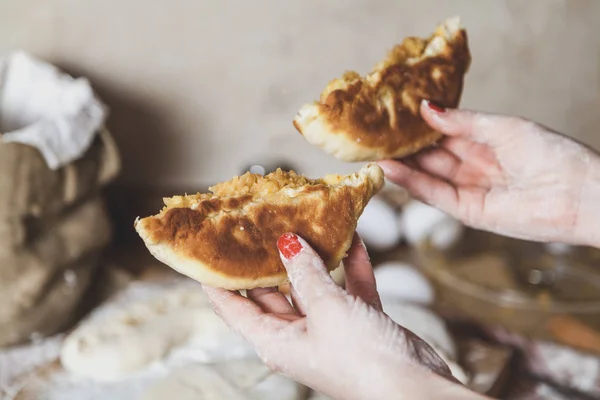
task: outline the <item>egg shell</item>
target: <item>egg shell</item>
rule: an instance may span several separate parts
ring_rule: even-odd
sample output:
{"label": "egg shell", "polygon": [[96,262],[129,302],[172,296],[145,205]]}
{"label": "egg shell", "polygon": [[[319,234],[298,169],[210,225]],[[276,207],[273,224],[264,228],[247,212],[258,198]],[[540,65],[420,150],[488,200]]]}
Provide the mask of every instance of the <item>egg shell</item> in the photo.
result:
{"label": "egg shell", "polygon": [[450,217],[449,217],[435,225],[429,234],[429,238],[432,245],[439,250],[447,250],[457,243],[461,238],[465,228],[463,224],[456,220]]}
{"label": "egg shell", "polygon": [[415,245],[422,241],[426,238],[436,225],[451,218],[450,216],[438,209],[418,201],[412,200],[404,209],[400,218],[400,227],[407,242],[411,245]]}
{"label": "egg shell", "polygon": [[399,325],[408,329],[432,346],[444,359],[456,360],[457,356],[457,352],[456,345],[443,319],[428,308],[415,304],[400,301],[382,300],[383,306],[383,311],[395,322]]}
{"label": "egg shell", "polygon": [[385,251],[394,248],[399,242],[401,238],[401,233],[398,222],[398,214],[389,204],[379,197],[374,197],[367,205],[358,222],[357,231],[369,249],[380,251]]}
{"label": "egg shell", "polygon": [[397,261],[390,261],[378,265],[374,270],[377,287],[379,293],[382,298],[387,298],[399,301],[404,301],[427,305],[432,304],[435,296],[433,287],[424,275],[416,268],[406,263]]}
{"label": "egg shell", "polygon": [[573,246],[569,244],[563,243],[554,242],[550,243],[544,243],[543,245],[546,251],[551,254],[554,255],[564,255],[569,253],[573,250]]}
{"label": "egg shell", "polygon": [[444,320],[434,312],[429,309],[419,305],[390,299],[382,300],[384,312],[396,323],[412,332],[428,343],[449,367],[454,377],[458,379],[461,383],[466,384],[469,379],[468,373],[457,363],[458,355],[456,344],[453,337],[448,329]]}

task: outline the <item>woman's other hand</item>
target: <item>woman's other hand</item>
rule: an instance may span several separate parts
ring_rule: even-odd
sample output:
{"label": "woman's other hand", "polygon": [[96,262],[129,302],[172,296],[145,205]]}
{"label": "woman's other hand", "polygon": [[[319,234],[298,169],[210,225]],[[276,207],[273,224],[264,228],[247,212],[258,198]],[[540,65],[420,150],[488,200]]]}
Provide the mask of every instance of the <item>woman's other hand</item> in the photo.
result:
{"label": "woman's other hand", "polygon": [[445,212],[471,227],[526,240],[551,241],[585,245],[600,245],[600,232],[595,223],[600,203],[600,161],[596,152],[577,142],[536,123],[521,118],[488,114],[464,110],[443,110],[425,101],[421,105],[422,116],[433,128],[446,135],[437,146],[400,161],[391,160],[379,162],[389,180],[407,189],[412,196]]}

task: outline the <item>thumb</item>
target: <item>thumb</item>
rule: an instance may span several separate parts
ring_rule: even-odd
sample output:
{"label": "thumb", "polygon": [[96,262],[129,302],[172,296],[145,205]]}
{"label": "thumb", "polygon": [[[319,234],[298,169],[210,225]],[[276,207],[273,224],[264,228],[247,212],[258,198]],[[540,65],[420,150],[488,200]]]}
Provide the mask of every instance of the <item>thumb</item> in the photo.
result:
{"label": "thumb", "polygon": [[281,236],[277,243],[280,253],[280,257],[287,271],[290,282],[297,294],[302,308],[309,312],[312,303],[318,298],[325,296],[331,296],[341,295],[340,288],[336,285],[322,260],[306,241],[297,235],[292,233],[286,233]]}
{"label": "thumb", "polygon": [[523,119],[495,114],[484,113],[471,110],[453,109],[447,109],[439,106],[427,100],[422,100],[420,109],[423,119],[434,129],[448,136],[460,137],[491,145],[496,145],[506,141],[507,137],[517,128],[516,124],[524,121]]}

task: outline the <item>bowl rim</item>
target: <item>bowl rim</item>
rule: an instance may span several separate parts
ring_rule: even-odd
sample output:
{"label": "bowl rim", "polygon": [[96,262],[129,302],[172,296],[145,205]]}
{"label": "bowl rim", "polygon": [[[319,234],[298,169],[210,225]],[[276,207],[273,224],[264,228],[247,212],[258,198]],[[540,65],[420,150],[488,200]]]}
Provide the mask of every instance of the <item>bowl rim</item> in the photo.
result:
{"label": "bowl rim", "polygon": [[[491,303],[499,307],[509,307],[516,309],[539,311],[550,313],[570,313],[577,314],[600,313],[600,299],[596,300],[566,302],[556,301],[551,298],[542,304],[531,298],[503,296],[501,293],[485,289],[478,285],[460,278],[453,274],[448,270],[444,268],[440,268],[439,260],[427,254],[433,250],[439,253],[437,249],[428,244],[430,233],[416,244],[417,256],[419,263],[419,267],[432,276],[431,279],[437,280],[447,287],[472,297]],[[466,226],[462,224],[464,228],[471,229],[475,229]],[[433,231],[438,224],[431,229]]]}

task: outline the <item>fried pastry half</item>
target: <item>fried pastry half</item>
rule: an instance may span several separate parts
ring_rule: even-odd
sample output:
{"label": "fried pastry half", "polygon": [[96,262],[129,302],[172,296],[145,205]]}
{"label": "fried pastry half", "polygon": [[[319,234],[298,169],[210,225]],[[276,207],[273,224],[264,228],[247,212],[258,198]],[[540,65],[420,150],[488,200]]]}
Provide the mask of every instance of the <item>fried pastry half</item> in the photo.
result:
{"label": "fried pastry half", "polygon": [[345,73],[341,78],[332,80],[321,94],[319,100],[303,106],[293,121],[296,128],[307,141],[339,159],[346,162],[369,161],[404,157],[415,153],[439,140],[442,135],[430,127],[420,116],[420,104],[423,98],[446,108],[458,107],[461,98],[464,77],[470,66],[471,60],[466,31],[462,26],[458,17],[445,20],[429,38],[408,37],[390,51],[385,59],[378,63],[369,74],[364,77],[353,71]]}
{"label": "fried pastry half", "polygon": [[157,215],[136,219],[134,227],[154,257],[182,274],[209,286],[235,290],[277,286],[287,283],[288,278],[278,252],[277,241],[283,233],[292,232],[301,236],[319,253],[330,271],[337,268],[350,246],[359,218],[368,202],[384,185],[383,171],[377,164],[370,164],[348,176],[328,175],[319,179],[310,179],[292,172],[277,171],[265,176],[248,173],[211,187],[210,193],[164,198],[165,206]]}

